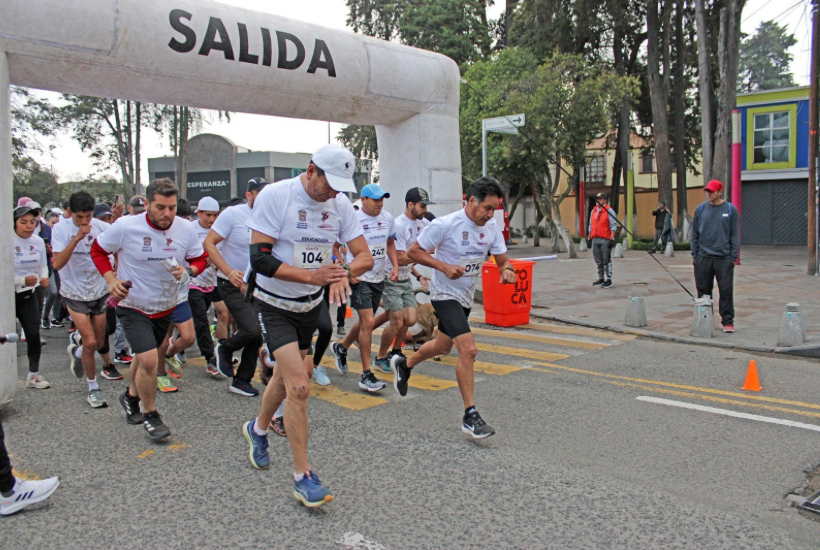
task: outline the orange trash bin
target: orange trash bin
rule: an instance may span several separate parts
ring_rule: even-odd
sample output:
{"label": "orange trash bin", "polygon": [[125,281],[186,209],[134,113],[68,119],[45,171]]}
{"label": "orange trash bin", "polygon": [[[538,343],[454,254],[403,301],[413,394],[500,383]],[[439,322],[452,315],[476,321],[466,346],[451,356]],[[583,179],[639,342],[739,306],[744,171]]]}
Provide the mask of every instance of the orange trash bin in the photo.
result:
{"label": "orange trash bin", "polygon": [[487,324],[505,327],[521,325],[529,323],[532,291],[532,273],[535,262],[527,260],[509,260],[516,272],[516,284],[499,284],[499,266],[493,262],[485,262],[482,269],[482,289],[484,302],[485,320]]}

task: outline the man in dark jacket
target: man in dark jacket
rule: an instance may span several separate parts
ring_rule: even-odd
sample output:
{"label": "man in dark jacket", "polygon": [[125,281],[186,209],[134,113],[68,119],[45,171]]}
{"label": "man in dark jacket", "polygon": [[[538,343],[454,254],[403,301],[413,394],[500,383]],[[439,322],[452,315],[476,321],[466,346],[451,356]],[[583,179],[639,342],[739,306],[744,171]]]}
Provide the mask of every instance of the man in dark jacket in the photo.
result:
{"label": "man in dark jacket", "polygon": [[655,218],[655,236],[650,253],[655,253],[657,250],[658,242],[662,242],[662,249],[665,249],[666,243],[665,227],[667,218],[671,216],[671,214],[666,207],[665,203],[659,202],[655,210],[652,211],[652,214]]}
{"label": "man in dark jacket", "polygon": [[736,208],[722,199],[723,183],[712,179],[705,188],[706,202],[698,206],[692,219],[691,252],[693,260],[696,287],[699,298],[708,295],[711,299],[715,278],[717,282],[720,295],[719,308],[724,332],[734,332],[733,283],[734,264],[738,257],[740,244],[739,237],[739,214]]}

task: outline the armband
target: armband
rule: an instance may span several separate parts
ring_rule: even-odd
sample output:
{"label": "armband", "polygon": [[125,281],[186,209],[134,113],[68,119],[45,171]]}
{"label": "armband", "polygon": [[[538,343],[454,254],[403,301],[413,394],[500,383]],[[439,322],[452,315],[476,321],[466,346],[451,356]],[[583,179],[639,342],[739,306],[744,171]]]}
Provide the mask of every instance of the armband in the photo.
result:
{"label": "armband", "polygon": [[272,243],[256,243],[250,245],[250,262],[252,267],[255,272],[269,278],[273,278],[275,273],[283,263],[272,255]]}
{"label": "armband", "polygon": [[417,281],[421,281],[419,280],[423,277],[422,276],[421,274],[418,274],[414,275]]}

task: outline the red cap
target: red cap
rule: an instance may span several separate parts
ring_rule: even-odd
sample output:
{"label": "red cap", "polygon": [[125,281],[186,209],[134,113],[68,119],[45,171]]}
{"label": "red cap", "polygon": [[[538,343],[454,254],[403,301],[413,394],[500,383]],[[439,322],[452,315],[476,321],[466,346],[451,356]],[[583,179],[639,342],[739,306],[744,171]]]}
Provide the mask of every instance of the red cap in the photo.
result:
{"label": "red cap", "polygon": [[722,182],[721,182],[717,180],[712,180],[705,186],[705,190],[707,190],[711,192],[717,192],[722,191],[724,186],[723,186]]}

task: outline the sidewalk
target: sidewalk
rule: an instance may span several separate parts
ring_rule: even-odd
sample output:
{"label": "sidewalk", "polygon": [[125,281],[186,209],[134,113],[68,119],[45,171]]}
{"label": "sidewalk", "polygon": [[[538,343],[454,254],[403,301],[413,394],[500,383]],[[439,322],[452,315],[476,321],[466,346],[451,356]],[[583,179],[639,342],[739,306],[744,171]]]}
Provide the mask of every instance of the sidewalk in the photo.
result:
{"label": "sidewalk", "polygon": [[[590,251],[579,253],[579,259],[569,260],[566,253],[559,254],[558,260],[536,262],[533,279],[532,317],[683,342],[764,352],[776,352],[820,357],[820,277],[806,276],[806,247],[790,247],[748,246],[741,249],[741,265],[735,268],[734,302],[735,308],[735,334],[723,334],[717,305],[718,299],[717,286],[714,293],[716,335],[714,339],[692,338],[689,334],[693,313],[693,299],[644,251],[626,251],[623,258],[613,258],[613,288],[607,290],[591,286],[598,274]],[[785,304],[796,301],[801,307],[809,342],[799,348],[777,348],[777,341],[780,322]],[[666,258],[660,253],[655,256],[695,295],[692,261],[689,251],[676,251],[675,258]],[[648,323],[646,328],[626,327],[624,320],[629,296],[644,296]],[[508,253],[511,258],[518,258],[547,255],[546,248],[520,244],[511,246]]]}

